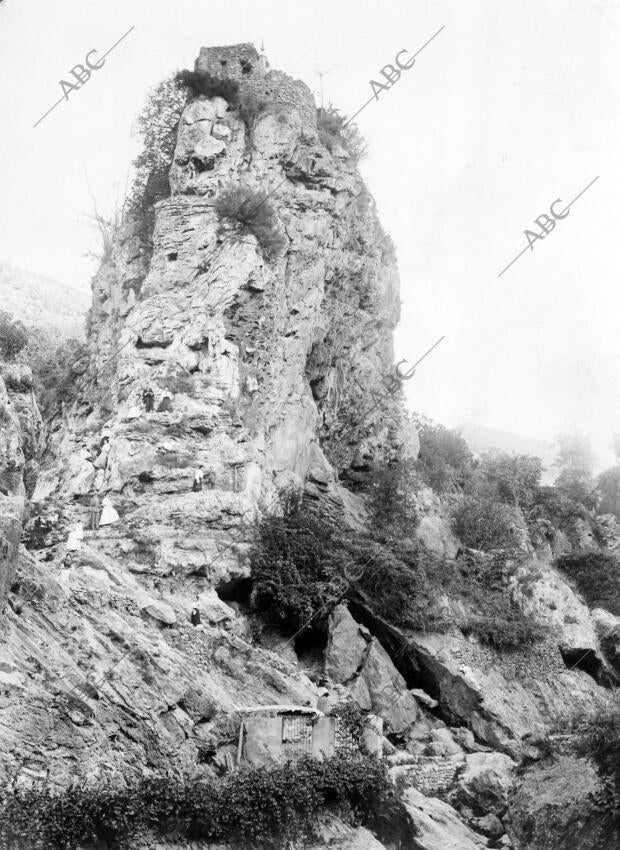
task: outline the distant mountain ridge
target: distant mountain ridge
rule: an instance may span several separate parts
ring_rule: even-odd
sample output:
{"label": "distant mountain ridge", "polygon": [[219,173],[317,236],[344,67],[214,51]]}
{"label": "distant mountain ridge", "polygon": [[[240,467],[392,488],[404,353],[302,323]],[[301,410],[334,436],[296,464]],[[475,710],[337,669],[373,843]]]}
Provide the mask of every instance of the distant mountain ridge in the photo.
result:
{"label": "distant mountain ridge", "polygon": [[6,263],[0,262],[0,309],[7,312],[27,325],[37,325],[58,332],[65,337],[84,337],[84,316],[89,306],[90,296],[88,292],[82,292],[58,281],[44,277]]}

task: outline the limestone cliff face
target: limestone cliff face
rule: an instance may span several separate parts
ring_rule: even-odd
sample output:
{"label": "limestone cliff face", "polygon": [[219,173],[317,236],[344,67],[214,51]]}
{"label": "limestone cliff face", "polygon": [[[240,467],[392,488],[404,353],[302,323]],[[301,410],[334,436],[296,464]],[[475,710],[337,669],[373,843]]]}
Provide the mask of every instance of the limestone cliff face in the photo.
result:
{"label": "limestone cliff face", "polygon": [[[113,492],[133,529],[161,544],[159,571],[178,567],[208,574],[214,551],[204,538],[204,524],[215,530],[242,523],[275,500],[278,489],[290,482],[305,483],[309,492],[329,497],[335,510],[345,511],[352,497],[336,483],[335,470],[381,458],[399,443],[415,456],[417,435],[404,421],[397,401],[389,400],[363,418],[393,361],[391,332],[398,319],[398,273],[371,200],[350,157],[341,148],[330,153],[318,140],[314,103],[308,87],[276,71],[253,81],[253,92],[261,82],[270,99],[249,127],[222,98],[190,98],[182,114],[170,176],[171,196],[156,204],[152,248],[147,252],[135,226],[127,225],[115,247],[113,260],[94,279],[91,318],[92,362],[83,401],[70,423],[77,435],[110,434],[112,448],[104,488]],[[274,260],[267,257],[254,236],[235,225],[221,226],[214,209],[215,199],[225,186],[239,182],[269,191],[287,247]],[[194,496],[188,493],[195,467],[213,470],[214,490]],[[155,412],[167,393],[171,410],[141,416],[141,392],[148,386],[155,392]],[[68,491],[83,492],[91,485],[71,469]],[[344,427],[354,430],[343,438]]]}
{"label": "limestone cliff face", "polygon": [[32,375],[27,367],[0,363],[0,609],[4,607],[8,590],[14,578],[20,538],[28,500],[32,495],[35,488],[39,465],[41,430],[41,419],[33,392]]}

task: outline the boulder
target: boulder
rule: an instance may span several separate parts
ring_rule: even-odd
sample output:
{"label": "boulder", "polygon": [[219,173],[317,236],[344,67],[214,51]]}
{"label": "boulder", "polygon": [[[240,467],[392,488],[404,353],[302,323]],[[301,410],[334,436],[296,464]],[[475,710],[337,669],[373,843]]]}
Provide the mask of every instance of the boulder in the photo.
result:
{"label": "boulder", "polygon": [[145,594],[139,594],[137,602],[139,608],[154,619],[167,625],[171,625],[175,623],[177,618],[173,608],[168,604],[161,600],[157,600]]}
{"label": "boulder", "polygon": [[436,798],[429,798],[411,786],[403,793],[403,803],[411,828],[412,846],[419,850],[472,850],[489,845],[486,838],[470,829],[460,818],[457,812],[448,804]]}
{"label": "boulder", "polygon": [[497,816],[491,813],[490,813],[482,817],[473,819],[471,823],[475,828],[478,831],[490,838],[495,839],[504,834],[505,830],[503,824]]}
{"label": "boulder", "polygon": [[370,634],[367,629],[357,623],[349,612],[345,605],[338,605],[331,613],[329,619],[329,634],[328,643],[325,655],[325,672],[335,683],[347,683],[357,674],[362,662],[370,640]]}
{"label": "boulder", "polygon": [[516,764],[512,759],[501,753],[492,752],[488,753],[472,753],[466,756],[465,768],[460,778],[457,796],[461,802],[480,812],[501,815],[505,812],[508,801],[508,797],[514,786],[515,782],[513,774]]}
{"label": "boulder", "polygon": [[397,670],[381,644],[376,638],[372,637],[360,676],[364,680],[369,692],[373,712],[382,717],[392,732],[402,732],[418,718],[420,711],[416,701],[408,691],[405,680]]}
{"label": "boulder", "polygon": [[236,611],[221,600],[214,589],[210,588],[199,595],[198,607],[200,608],[202,620],[213,624],[217,624],[227,620],[234,620],[236,616]]}

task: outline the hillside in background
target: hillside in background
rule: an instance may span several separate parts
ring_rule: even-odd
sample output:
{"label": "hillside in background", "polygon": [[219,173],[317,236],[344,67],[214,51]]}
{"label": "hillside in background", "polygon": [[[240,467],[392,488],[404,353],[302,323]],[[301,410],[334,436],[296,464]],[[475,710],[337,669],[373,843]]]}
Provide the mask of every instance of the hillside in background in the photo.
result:
{"label": "hillside in background", "polygon": [[555,458],[556,450],[552,442],[498,430],[474,423],[469,422],[461,425],[457,429],[475,454],[481,454],[488,451],[499,451],[517,454],[526,454],[538,457],[543,461],[544,469],[543,480],[547,479],[552,480],[555,475],[555,470],[551,469]]}
{"label": "hillside in background", "polygon": [[35,325],[59,331],[63,336],[84,336],[84,315],[89,306],[90,299],[88,293],[77,290],[58,281],[43,277],[7,263],[0,262],[0,308],[28,325]]}

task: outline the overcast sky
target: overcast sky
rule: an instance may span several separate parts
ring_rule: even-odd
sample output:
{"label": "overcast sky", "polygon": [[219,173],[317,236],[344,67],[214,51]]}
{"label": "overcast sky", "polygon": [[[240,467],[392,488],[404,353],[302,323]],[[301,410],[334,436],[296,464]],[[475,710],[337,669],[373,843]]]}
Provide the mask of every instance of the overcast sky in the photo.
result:
{"label": "overcast sky", "polygon": [[[130,128],[149,88],[177,68],[192,67],[200,46],[263,41],[271,65],[305,81],[318,93],[321,70],[325,97],[351,116],[372,94],[369,81],[404,48],[413,54],[442,26],[442,32],[418,55],[415,65],[357,117],[371,148],[363,169],[384,224],[394,237],[399,257],[403,314],[397,337],[397,358],[417,359],[442,333],[447,337],[406,386],[410,406],[452,426],[467,420],[532,437],[552,438],[559,431],[578,430],[591,436],[601,454],[620,425],[620,295],[616,279],[620,261],[620,124],[620,3],[601,0],[403,0],[369,3],[358,0],[313,0],[312,4],[272,0],[3,0],[0,4],[0,88],[2,188],[0,195],[0,259],[80,288],[88,288],[94,265],[85,255],[94,242],[84,217],[90,207],[89,184],[102,209],[122,197],[136,147]],[[110,53],[103,68],[33,129],[33,125],[62,94],[59,84],[92,48],[105,53],[132,25],[136,28]],[[499,280],[498,273],[528,244],[524,232],[558,198],[566,205],[595,178],[599,177],[544,240],[537,240]]]}

